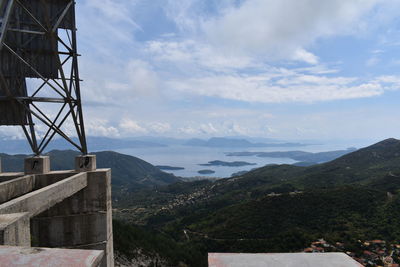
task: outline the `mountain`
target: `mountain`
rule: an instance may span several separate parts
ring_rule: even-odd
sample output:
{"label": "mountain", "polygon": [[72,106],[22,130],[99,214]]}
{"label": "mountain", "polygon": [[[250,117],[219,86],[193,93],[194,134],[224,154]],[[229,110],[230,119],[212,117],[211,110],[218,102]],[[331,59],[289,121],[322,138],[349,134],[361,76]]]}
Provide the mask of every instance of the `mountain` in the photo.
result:
{"label": "mountain", "polygon": [[[200,251],[205,259],[207,251],[222,252],[299,252],[314,240],[324,238],[331,243],[344,242],[351,248],[359,240],[382,239],[392,243],[400,239],[400,140],[388,139],[371,146],[363,148],[326,163],[307,167],[288,165],[276,165],[259,168],[239,176],[215,181],[181,182],[158,188],[157,193],[145,190],[129,196],[130,200],[115,206],[118,211],[120,205],[142,212],[129,214],[129,219],[124,213],[116,212],[116,216],[120,219],[139,224],[164,234],[175,242]],[[194,266],[207,266],[199,264]]]}
{"label": "mountain", "polygon": [[220,137],[215,137],[207,140],[199,139],[196,138],[188,140],[184,145],[191,146],[214,147],[232,148],[249,147],[286,147],[303,146],[306,144],[296,143],[253,143],[245,139],[228,138]]}
{"label": "mountain", "polygon": [[[186,196],[194,195],[197,197],[193,201],[197,200],[201,202],[205,199],[208,201],[218,201],[233,204],[244,200],[253,199],[273,192],[280,193],[313,189],[324,189],[351,185],[376,187],[379,184],[383,189],[384,185],[381,181],[385,179],[395,182],[398,174],[400,174],[400,141],[395,139],[388,139],[371,146],[354,151],[332,161],[326,163],[305,167],[285,164],[279,165],[270,165],[250,171],[238,176],[225,179],[221,179],[213,183],[209,182],[202,184],[200,187],[196,184],[188,183],[184,185]],[[159,188],[157,195],[157,199],[164,198],[164,201],[174,201],[182,188],[181,183],[169,185],[167,188]],[[139,201],[141,194],[130,197],[129,203],[133,203],[135,199]],[[151,192],[146,192],[146,194],[151,194]]]}
{"label": "mountain", "polygon": [[[120,139],[103,137],[88,137],[87,142],[92,151],[109,150],[119,149],[126,148],[135,148],[158,147],[166,147],[167,145],[160,143],[152,141],[131,139],[123,138]],[[7,153],[27,153],[29,150],[29,146],[26,140],[6,140],[0,139],[0,145],[2,152]],[[68,142],[63,139],[59,138],[52,141],[49,145],[47,149],[49,151],[56,149],[65,150],[70,148],[71,146]],[[75,138],[72,139],[76,142],[79,141]]]}
{"label": "mountain", "polygon": [[[98,168],[112,168],[112,182],[114,191],[120,188],[130,191],[131,190],[137,190],[141,188],[152,188],[156,186],[161,186],[166,185],[180,181],[180,179],[171,174],[163,172],[156,167],[147,162],[135,157],[109,151],[91,153],[96,155]],[[61,170],[74,169],[74,158],[80,153],[70,150],[54,150],[46,154],[51,157],[51,170]],[[23,160],[29,155],[14,155],[0,154],[3,165],[3,171],[23,171]]]}

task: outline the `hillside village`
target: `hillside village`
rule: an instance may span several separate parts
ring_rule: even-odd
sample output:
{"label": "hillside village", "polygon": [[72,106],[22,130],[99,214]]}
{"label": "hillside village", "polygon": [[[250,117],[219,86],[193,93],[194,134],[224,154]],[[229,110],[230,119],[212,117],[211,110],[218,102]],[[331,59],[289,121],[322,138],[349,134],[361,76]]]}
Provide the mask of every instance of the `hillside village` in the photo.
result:
{"label": "hillside village", "polygon": [[332,244],[323,239],[319,239],[319,240],[312,242],[310,246],[304,249],[303,251],[309,253],[341,252],[345,253],[364,266],[369,267],[399,267],[400,259],[400,244],[396,243],[388,243],[383,240],[374,240],[364,241],[358,240],[355,246],[351,246],[351,248],[344,243],[340,242],[336,242]]}

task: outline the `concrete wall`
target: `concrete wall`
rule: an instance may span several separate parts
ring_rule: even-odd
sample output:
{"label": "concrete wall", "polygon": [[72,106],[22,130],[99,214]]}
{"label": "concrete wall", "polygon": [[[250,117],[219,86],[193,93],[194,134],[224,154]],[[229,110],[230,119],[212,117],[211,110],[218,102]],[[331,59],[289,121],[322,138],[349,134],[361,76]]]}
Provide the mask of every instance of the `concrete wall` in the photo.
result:
{"label": "concrete wall", "polygon": [[17,246],[30,246],[31,244],[29,217],[29,213],[25,212],[26,213],[22,213],[6,214],[0,215],[0,244],[3,244]]}
{"label": "concrete wall", "polygon": [[0,173],[0,245],[26,246],[96,250],[104,250],[104,255],[99,266],[114,266],[113,249],[111,190],[111,169],[99,169],[91,171],[53,171],[48,173],[27,175],[23,173]]}
{"label": "concrete wall", "polygon": [[[88,249],[101,249],[105,251],[105,256],[100,266],[114,266],[113,253],[112,228],[111,184],[111,169],[98,169],[98,170],[87,172],[87,186],[78,192],[31,219],[31,228],[32,242],[34,246],[49,247],[58,247]],[[50,174],[43,175],[51,180]]]}

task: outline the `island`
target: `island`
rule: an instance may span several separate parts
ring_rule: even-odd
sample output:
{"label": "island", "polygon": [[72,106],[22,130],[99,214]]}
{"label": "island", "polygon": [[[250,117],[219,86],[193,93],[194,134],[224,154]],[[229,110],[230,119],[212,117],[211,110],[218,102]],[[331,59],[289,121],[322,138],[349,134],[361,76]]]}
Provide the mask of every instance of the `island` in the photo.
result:
{"label": "island", "polygon": [[197,165],[204,166],[220,166],[233,167],[237,167],[253,165],[258,165],[255,163],[251,163],[243,161],[240,161],[228,162],[217,160],[213,160],[215,161],[209,161],[208,163],[204,164],[199,164]]}
{"label": "island", "polygon": [[181,167],[177,167],[164,165],[157,165],[156,167],[160,169],[161,170],[183,170],[186,168]]}
{"label": "island", "polygon": [[305,161],[311,165],[330,161],[342,156],[356,151],[356,149],[352,147],[345,150],[339,150],[323,152],[316,152],[316,153],[301,151],[289,151],[267,152],[236,152],[224,153],[228,156],[239,156],[246,157],[255,156],[259,157],[282,158],[289,158],[298,161],[302,162],[303,165]]}
{"label": "island", "polygon": [[203,170],[199,170],[198,172],[199,174],[203,174],[208,175],[206,174],[211,174],[215,173],[215,171],[207,169]]}

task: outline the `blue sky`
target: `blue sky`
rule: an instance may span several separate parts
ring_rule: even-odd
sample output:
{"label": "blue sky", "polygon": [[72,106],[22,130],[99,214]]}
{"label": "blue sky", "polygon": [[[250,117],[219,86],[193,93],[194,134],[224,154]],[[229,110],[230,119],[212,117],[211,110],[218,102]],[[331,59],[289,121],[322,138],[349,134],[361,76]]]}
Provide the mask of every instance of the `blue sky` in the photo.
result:
{"label": "blue sky", "polygon": [[[381,139],[389,137],[400,137],[400,72],[400,20],[398,16],[400,0],[223,0],[218,1],[204,0],[80,0],[77,5],[77,14],[80,60],[85,115],[88,135],[119,137],[151,135],[181,137],[201,137],[241,135],[289,139]],[[12,133],[3,129],[3,134]]]}

